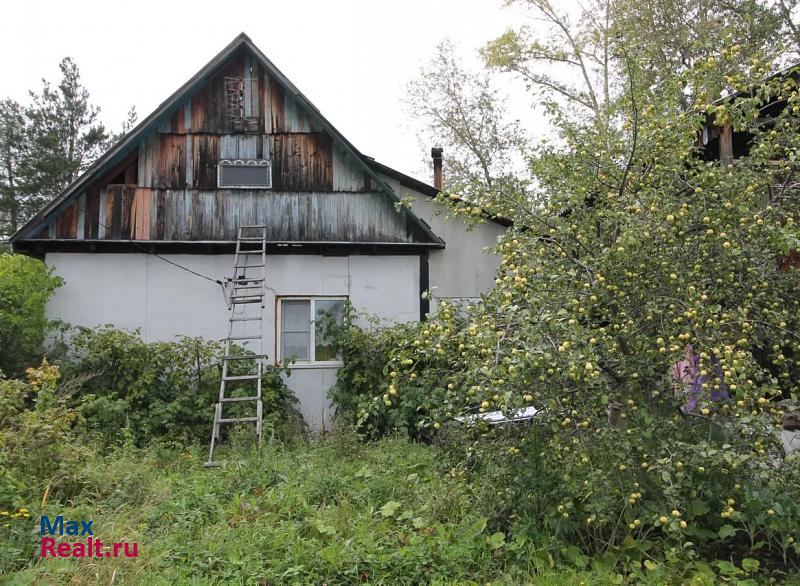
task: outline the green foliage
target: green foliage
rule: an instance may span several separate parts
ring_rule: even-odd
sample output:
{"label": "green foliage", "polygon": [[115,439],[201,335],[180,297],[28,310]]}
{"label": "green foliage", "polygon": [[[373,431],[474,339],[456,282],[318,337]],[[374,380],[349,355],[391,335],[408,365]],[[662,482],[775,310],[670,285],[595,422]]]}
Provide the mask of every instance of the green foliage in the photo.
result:
{"label": "green foliage", "polygon": [[[50,497],[70,500],[84,493],[92,483],[90,478],[85,478],[78,464],[92,452],[107,453],[109,449],[152,443],[156,445],[180,445],[187,440],[205,444],[210,436],[215,403],[220,383],[219,355],[222,349],[220,344],[193,339],[146,344],[134,333],[106,328],[95,330],[79,330],[71,339],[68,355],[61,368],[51,365],[45,360],[39,368],[28,368],[25,381],[0,377],[0,507],[4,510]],[[304,431],[301,417],[295,408],[296,400],[283,381],[284,369],[266,368],[262,383],[262,394],[264,406],[263,431],[267,441],[295,442]],[[247,450],[254,450],[252,427],[248,427],[246,441],[233,434],[231,439]],[[231,394],[251,394],[252,390],[233,388]]]}
{"label": "green foliage", "polygon": [[[336,408],[336,417],[346,424],[355,426],[358,432],[369,438],[377,438],[396,431],[406,433],[413,437],[424,435],[422,422],[426,413],[419,408],[423,401],[421,395],[426,389],[412,382],[398,391],[399,382],[389,376],[388,366],[391,351],[405,340],[412,338],[420,326],[415,323],[401,324],[390,327],[366,316],[356,314],[348,303],[344,320],[338,324],[328,319],[324,324],[326,334],[337,344],[344,365],[337,371],[337,380],[327,394]],[[394,408],[388,411],[383,407],[385,401]]]}
{"label": "green foliage", "polygon": [[[627,70],[626,92],[613,102],[609,128],[574,120],[560,127],[564,145],[542,146],[530,165],[537,176],[538,198],[519,207],[519,199],[499,197],[483,208],[449,197],[458,215],[481,222],[486,212],[511,216],[518,224],[498,244],[501,261],[495,289],[461,313],[445,302],[428,323],[389,334],[387,374],[395,393],[374,386],[359,401],[361,428],[380,427],[397,413],[418,415],[417,425],[431,431],[459,416],[499,410],[508,413],[533,405],[541,410],[528,434],[510,441],[476,425],[473,454],[464,454],[480,474],[494,477],[493,520],[503,530],[512,525],[524,535],[549,535],[555,556],[562,548],[591,558],[613,554],[613,565],[632,572],[648,563],[725,559],[739,571],[752,570],[757,559],[762,569],[795,568],[800,561],[793,541],[800,499],[795,458],[783,459],[778,440],[782,415],[797,409],[800,375],[800,305],[797,270],[788,270],[780,255],[793,250],[800,196],[794,181],[800,144],[800,94],[792,76],[761,80],[766,64],[752,57],[742,67],[742,48],[733,44],[660,82],[658,92],[640,79],[642,64],[622,46],[624,39],[611,52]],[[696,141],[706,123],[731,126],[752,136],[748,155],[730,166],[706,160]],[[783,99],[787,105],[768,126],[758,121],[765,103]],[[744,92],[738,100],[714,104],[711,89],[724,86]],[[680,383],[671,374],[676,364],[686,376]],[[696,101],[684,109],[686,95]],[[728,572],[722,561],[715,571]]]}
{"label": "green foliage", "polygon": [[497,192],[512,193],[522,185],[515,176],[521,167],[522,155],[528,148],[528,142],[518,120],[510,120],[502,94],[493,87],[491,75],[487,70],[471,71],[457,57],[457,47],[446,40],[439,43],[429,63],[407,87],[406,98],[410,116],[419,122],[425,144],[441,144],[445,146],[446,163],[443,167],[443,182],[446,187],[476,201],[481,201],[488,193]]}
{"label": "green foliage", "polygon": [[[260,456],[251,449],[233,454],[226,466],[212,471],[202,468],[203,450],[189,447],[180,452],[152,446],[145,450],[122,447],[105,459],[92,454],[78,467],[87,489],[69,501],[51,499],[42,507],[37,501],[18,504],[29,512],[7,521],[9,527],[0,527],[0,570],[11,583],[39,583],[56,574],[60,580],[85,580],[88,575],[99,583],[158,583],[335,584],[519,583],[564,584],[610,581],[612,573],[551,568],[549,561],[536,558],[531,541],[512,538],[490,527],[474,508],[469,486],[438,473],[436,453],[423,446],[391,437],[367,447],[345,434],[288,449],[280,443],[266,444]],[[139,543],[140,558],[46,560],[38,556],[38,536],[30,531],[40,513],[93,520],[94,535],[105,542],[124,540]]]}
{"label": "green foliage", "polygon": [[[87,88],[83,84],[77,64],[67,56],[59,64],[61,78],[55,87],[44,79],[41,92],[30,91],[31,103],[26,105],[10,99],[0,100],[0,236],[9,236],[18,230],[23,224],[84,171],[107,149],[120,138],[121,134],[110,134],[99,120],[100,109],[92,104]],[[132,107],[122,127],[122,133],[127,132],[136,122],[136,113]]]}
{"label": "green foliage", "polygon": [[[143,342],[138,333],[104,327],[93,330],[80,328],[68,339],[63,369],[65,378],[79,381],[81,390],[73,404],[83,417],[85,429],[100,436],[105,444],[121,440],[125,429],[139,445],[156,438],[189,439],[207,439],[210,435],[214,407],[219,391],[221,372],[219,358],[223,349],[222,344],[184,336],[175,342]],[[262,398],[264,406],[263,434],[285,438],[299,430],[301,419],[295,408],[296,399],[280,377],[287,370],[267,366],[262,381]],[[252,383],[243,383],[228,387],[230,397],[252,395]],[[250,365],[242,360],[229,374],[244,374]],[[249,405],[239,405],[239,409],[253,408]]]}
{"label": "green foliage", "polygon": [[79,462],[86,457],[89,449],[75,441],[74,425],[79,421],[79,413],[67,406],[68,394],[56,392],[60,369],[45,362],[38,368],[28,368],[26,381],[9,379],[0,376],[0,509],[5,510],[19,507],[44,493],[57,493],[69,498],[80,483],[76,468]]}
{"label": "green foliage", "polygon": [[47,268],[42,262],[22,255],[0,254],[0,371],[9,376],[20,376],[28,365],[39,363],[43,353],[42,346],[49,324],[45,314],[45,306],[48,299],[62,282],[60,278],[52,275],[52,270]]}

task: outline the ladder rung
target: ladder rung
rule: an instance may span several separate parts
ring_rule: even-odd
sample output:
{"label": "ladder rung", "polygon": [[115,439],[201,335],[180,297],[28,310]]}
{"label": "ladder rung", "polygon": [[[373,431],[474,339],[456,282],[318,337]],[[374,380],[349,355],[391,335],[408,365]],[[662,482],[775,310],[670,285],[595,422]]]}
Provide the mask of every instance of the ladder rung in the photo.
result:
{"label": "ladder rung", "polygon": [[257,396],[253,396],[249,397],[230,397],[221,399],[220,402],[225,403],[237,402],[254,401],[260,400],[261,398]]}
{"label": "ladder rung", "polygon": [[257,380],[261,378],[261,375],[257,374],[249,374],[247,375],[242,375],[230,376],[222,377],[222,381],[227,381],[225,382],[234,381],[253,380]]}
{"label": "ladder rung", "polygon": [[[228,301],[231,312],[229,319],[230,326],[225,345],[225,352],[236,352],[232,347],[235,341],[259,340],[263,343],[263,334],[243,335],[232,335],[234,327],[232,322],[263,322],[262,315],[236,317],[235,305],[260,303],[264,307],[265,258],[267,245],[267,225],[246,225],[238,227],[238,237],[236,245],[233,277],[228,281],[232,283],[232,289]],[[268,357],[264,354],[228,354],[222,356],[224,374],[228,372],[228,362],[239,361],[256,361],[258,374],[223,376],[219,401],[216,405],[209,456],[203,466],[214,467],[219,465],[214,460],[215,445],[221,440],[219,430],[221,424],[256,422],[256,436],[260,447],[261,444],[263,406],[261,398],[262,374],[263,370],[261,361]],[[222,418],[224,403],[249,402],[256,402],[256,416],[246,417]],[[255,390],[257,396],[235,397],[224,397],[227,382],[258,380]],[[248,269],[254,271],[259,268],[260,276],[253,278],[247,276]],[[256,259],[257,264],[249,264],[250,258],[261,254],[261,259]],[[249,230],[249,236],[244,235]]]}

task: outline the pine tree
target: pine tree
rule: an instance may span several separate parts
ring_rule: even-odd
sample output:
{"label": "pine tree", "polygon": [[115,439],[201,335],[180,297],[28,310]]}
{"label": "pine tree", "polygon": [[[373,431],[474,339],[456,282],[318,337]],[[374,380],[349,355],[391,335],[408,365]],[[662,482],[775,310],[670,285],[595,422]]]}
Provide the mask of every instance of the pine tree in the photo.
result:
{"label": "pine tree", "polygon": [[100,108],[91,103],[89,91],[82,83],[78,67],[72,59],[66,58],[60,62],[61,80],[56,88],[43,79],[41,92],[30,91],[31,103],[26,106],[9,99],[0,101],[0,239],[4,239],[14,233],[32,216],[80,176],[103,152],[109,148],[134,126],[137,118],[136,110],[131,107],[119,133],[109,133],[99,119]]}
{"label": "pine tree", "polygon": [[20,196],[20,189],[26,182],[22,176],[21,159],[27,149],[27,143],[26,122],[23,109],[18,102],[8,99],[0,101],[0,235],[13,233],[19,228],[21,218],[25,215],[23,210],[24,202]]}
{"label": "pine tree", "polygon": [[59,193],[96,159],[107,145],[109,136],[104,126],[98,120],[100,109],[90,103],[88,90],[82,85],[77,65],[69,58],[64,58],[59,66],[63,78],[55,89],[45,79],[40,93],[31,92],[33,104],[25,111],[29,121],[29,133],[30,148],[27,161],[30,186],[39,199],[50,199]]}

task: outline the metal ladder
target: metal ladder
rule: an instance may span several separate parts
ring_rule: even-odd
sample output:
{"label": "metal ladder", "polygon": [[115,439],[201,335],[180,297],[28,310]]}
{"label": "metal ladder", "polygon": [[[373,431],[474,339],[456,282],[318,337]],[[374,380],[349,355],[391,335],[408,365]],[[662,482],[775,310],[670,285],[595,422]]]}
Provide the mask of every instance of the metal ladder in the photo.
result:
{"label": "metal ladder", "polygon": [[[214,459],[214,451],[220,440],[221,425],[237,423],[255,423],[257,443],[260,449],[262,433],[262,387],[263,361],[266,357],[263,351],[262,313],[265,303],[266,225],[239,226],[235,256],[233,277],[229,280],[232,286],[228,300],[229,316],[229,327],[222,358],[222,374],[218,401],[216,405],[208,461],[204,463],[205,468],[220,466]],[[223,412],[224,406],[243,402],[255,402],[255,415],[246,417],[224,417]],[[245,397],[231,397],[226,394],[229,384],[253,385],[254,381],[254,395],[251,391]],[[239,365],[243,363],[255,368],[255,372],[235,375],[229,374],[233,363]],[[252,350],[246,345],[258,342],[258,352],[251,354],[234,354],[234,345]]]}

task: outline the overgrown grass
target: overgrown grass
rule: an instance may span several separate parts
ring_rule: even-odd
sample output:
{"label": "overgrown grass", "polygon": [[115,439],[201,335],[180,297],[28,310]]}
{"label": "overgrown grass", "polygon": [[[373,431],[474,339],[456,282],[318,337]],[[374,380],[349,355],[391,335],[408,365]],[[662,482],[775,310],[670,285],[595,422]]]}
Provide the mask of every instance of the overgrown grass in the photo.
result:
{"label": "overgrown grass", "polygon": [[[433,449],[396,437],[365,445],[345,434],[288,448],[278,444],[266,445],[259,456],[248,445],[228,452],[223,468],[203,469],[203,451],[200,446],[183,451],[153,447],[143,450],[129,447],[82,464],[83,489],[69,502],[25,503],[31,517],[13,518],[0,535],[0,573],[8,583],[128,583],[347,584],[552,583],[606,583],[609,576],[557,572],[537,562],[531,543],[510,541],[486,528],[486,521],[476,510],[467,484],[440,474]],[[39,514],[93,520],[94,535],[106,543],[120,541],[138,542],[139,558],[40,559]]]}

